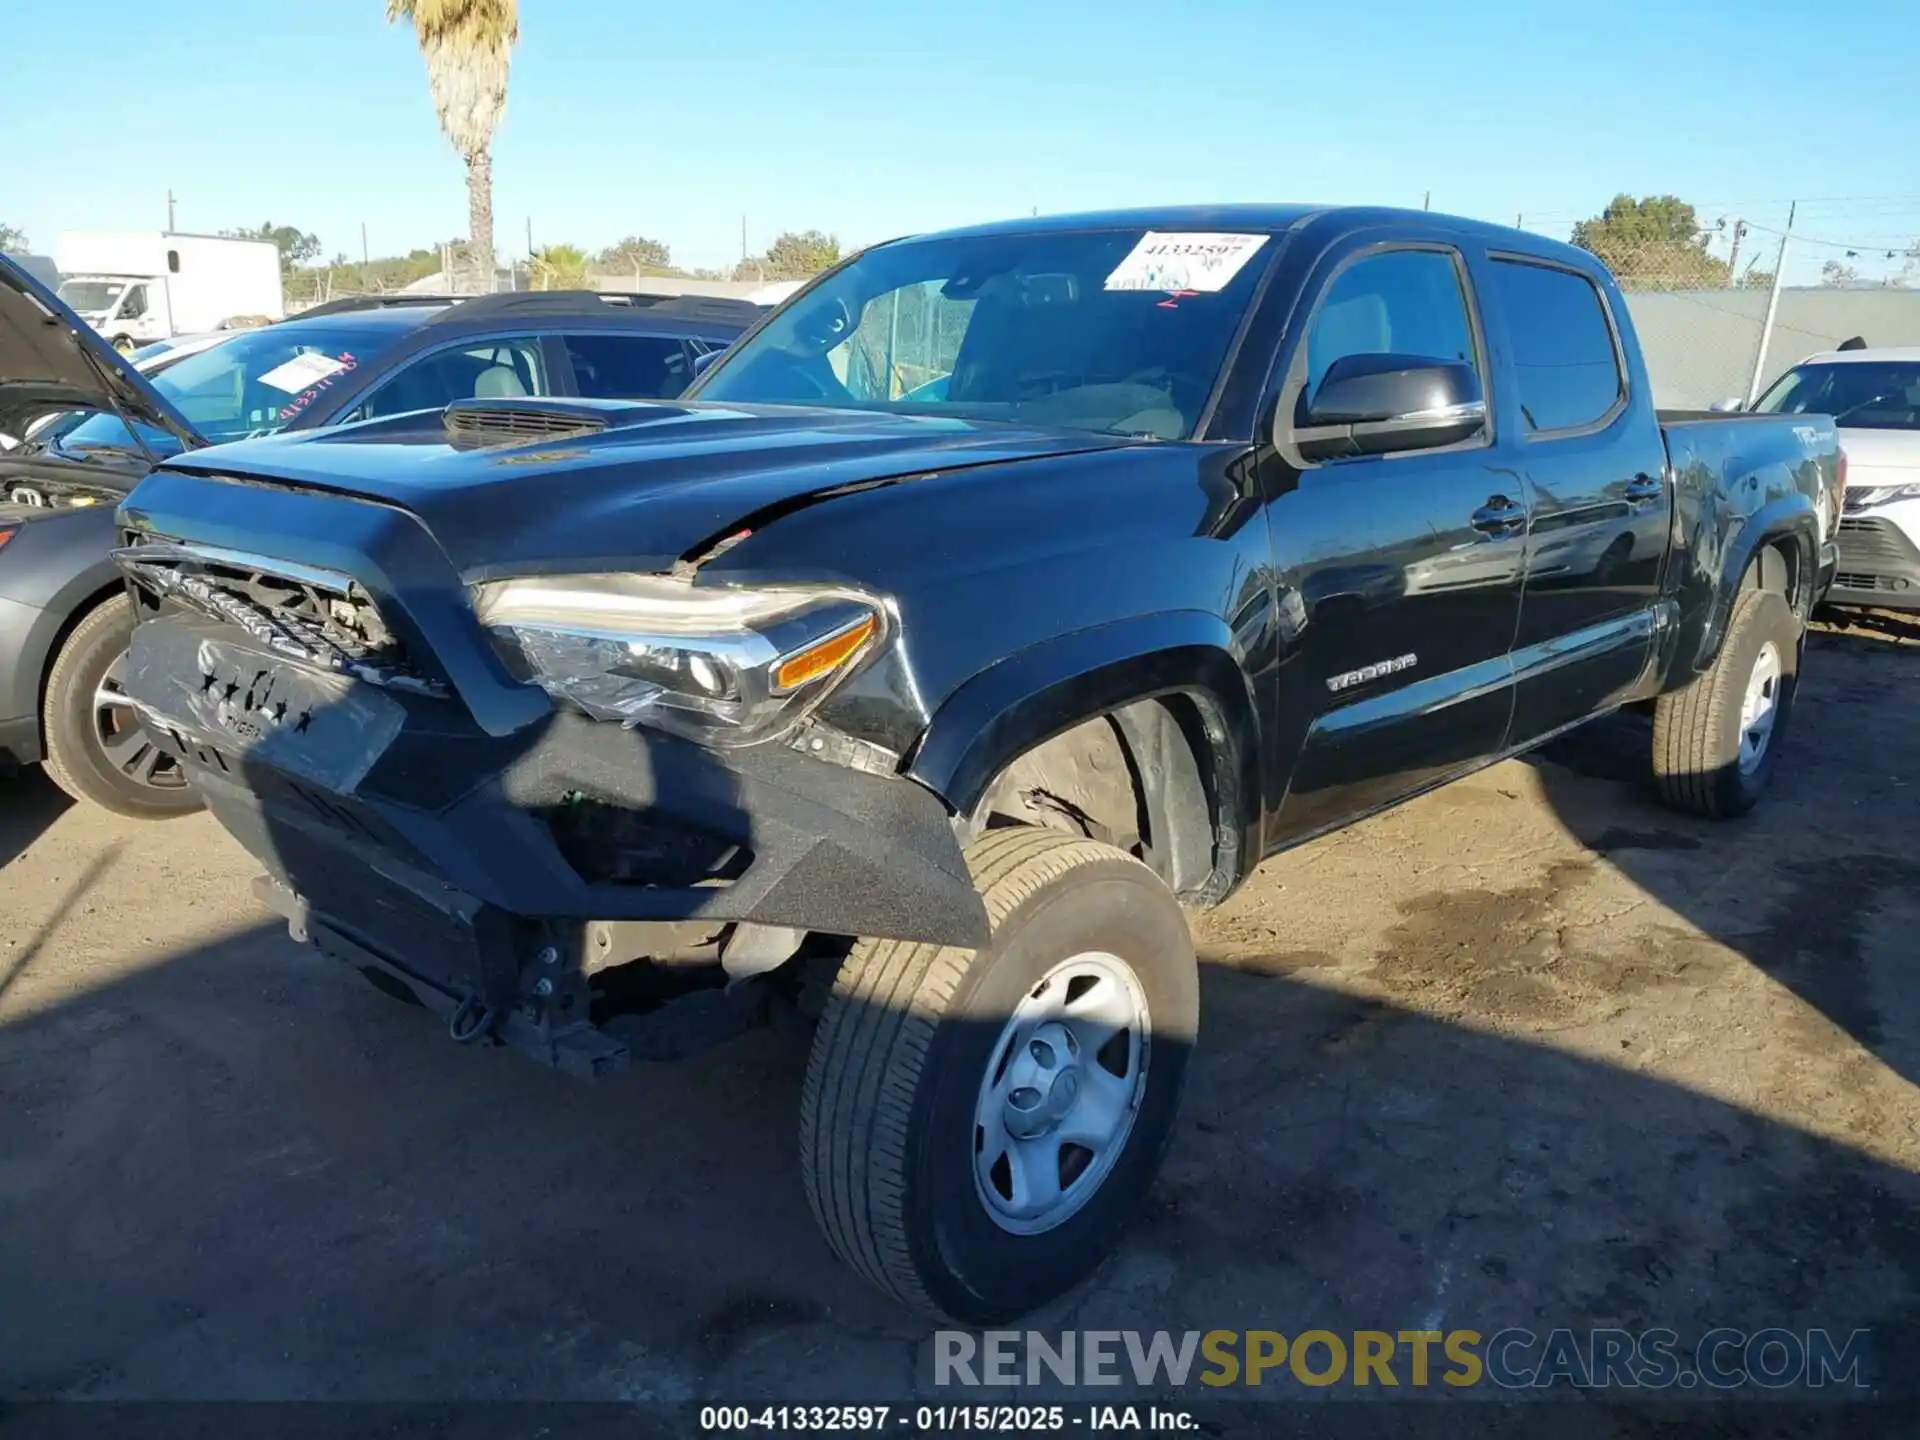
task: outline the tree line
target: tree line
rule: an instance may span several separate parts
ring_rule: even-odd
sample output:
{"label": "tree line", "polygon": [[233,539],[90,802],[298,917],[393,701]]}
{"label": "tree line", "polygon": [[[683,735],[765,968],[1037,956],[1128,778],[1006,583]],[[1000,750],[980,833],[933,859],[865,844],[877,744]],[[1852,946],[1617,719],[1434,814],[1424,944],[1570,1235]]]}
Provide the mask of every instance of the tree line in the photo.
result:
{"label": "tree line", "polygon": [[[535,289],[589,289],[596,276],[614,288],[620,278],[669,277],[767,282],[806,279],[840,260],[842,251],[836,237],[818,230],[782,232],[763,252],[726,268],[677,266],[667,242],[635,234],[595,251],[565,242],[536,249],[516,282]],[[344,293],[389,293],[441,271],[449,263],[458,277],[473,269],[468,243],[460,238],[405,253],[356,261],[341,252],[323,260],[319,236],[295,226],[270,222],[222,230],[223,236],[274,243],[280,252],[285,290],[290,303],[302,304]],[[0,235],[20,233],[0,226]]]}

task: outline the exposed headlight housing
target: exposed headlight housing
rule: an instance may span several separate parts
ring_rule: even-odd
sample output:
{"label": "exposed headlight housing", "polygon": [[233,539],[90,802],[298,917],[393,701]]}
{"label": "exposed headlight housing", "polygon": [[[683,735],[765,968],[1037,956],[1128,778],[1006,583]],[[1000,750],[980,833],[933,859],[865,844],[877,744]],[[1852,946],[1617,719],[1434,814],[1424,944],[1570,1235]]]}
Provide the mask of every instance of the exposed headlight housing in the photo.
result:
{"label": "exposed headlight housing", "polygon": [[719,746],[741,746],[771,738],[791,728],[890,638],[888,612],[876,598],[854,590],[834,588],[739,589],[704,587],[663,575],[596,574],[507,580],[474,587],[474,610],[511,671],[596,718],[653,727]]}

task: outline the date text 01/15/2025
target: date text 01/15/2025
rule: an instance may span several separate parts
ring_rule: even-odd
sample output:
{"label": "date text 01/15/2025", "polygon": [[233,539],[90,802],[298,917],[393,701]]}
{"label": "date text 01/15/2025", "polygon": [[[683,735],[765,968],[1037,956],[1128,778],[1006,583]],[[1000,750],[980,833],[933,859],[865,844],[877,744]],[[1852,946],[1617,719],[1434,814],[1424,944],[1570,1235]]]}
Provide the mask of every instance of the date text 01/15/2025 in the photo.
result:
{"label": "date text 01/15/2025", "polygon": [[703,1405],[698,1426],[705,1433],[780,1431],[878,1435],[904,1430],[919,1433],[1056,1433],[1074,1431],[1145,1431],[1174,1432],[1198,1430],[1198,1421],[1187,1410],[1156,1405],[1101,1405],[1095,1406],[963,1404],[922,1405],[918,1406],[798,1404],[790,1405]]}

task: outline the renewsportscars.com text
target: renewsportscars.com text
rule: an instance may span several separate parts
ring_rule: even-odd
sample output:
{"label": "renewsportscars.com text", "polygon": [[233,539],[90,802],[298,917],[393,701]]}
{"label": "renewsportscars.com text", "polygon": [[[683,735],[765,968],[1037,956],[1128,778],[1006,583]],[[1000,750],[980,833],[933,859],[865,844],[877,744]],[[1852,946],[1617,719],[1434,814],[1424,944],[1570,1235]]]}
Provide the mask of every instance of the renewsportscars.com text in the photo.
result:
{"label": "renewsportscars.com text", "polygon": [[1041,1385],[1170,1387],[1357,1386],[1406,1388],[1457,1387],[1620,1389],[1865,1388],[1869,1332],[1713,1329],[1685,1342],[1673,1329],[1505,1329],[1486,1334],[1475,1330],[1209,1331],[936,1332],[933,1350],[933,1381],[948,1387]]}

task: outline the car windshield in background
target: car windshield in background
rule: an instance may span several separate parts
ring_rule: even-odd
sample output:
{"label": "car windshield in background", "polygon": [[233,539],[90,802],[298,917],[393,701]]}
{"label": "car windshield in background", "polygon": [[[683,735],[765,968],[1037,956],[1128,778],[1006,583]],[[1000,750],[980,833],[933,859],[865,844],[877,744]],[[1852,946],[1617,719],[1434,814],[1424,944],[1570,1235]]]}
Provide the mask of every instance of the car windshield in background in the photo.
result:
{"label": "car windshield in background", "polygon": [[992,235],[899,242],[869,251],[788,305],[752,339],[736,346],[688,396],[699,401],[801,405],[1020,423],[1175,440],[1192,435],[1274,243],[1270,236],[1138,232],[1131,230]]}
{"label": "car windshield in background", "polygon": [[[186,356],[149,376],[149,381],[211,444],[271,433],[284,428],[332,386],[350,381],[353,373],[403,333],[391,327],[313,326],[263,327]],[[57,442],[65,453],[136,448],[126,425],[116,417],[100,413],[90,418]],[[138,439],[149,450],[160,457],[177,453],[180,444],[165,432],[141,424]]]}
{"label": "car windshield in background", "polygon": [[100,281],[65,281],[58,286],[57,295],[66,304],[75,311],[82,314],[103,311],[123,287],[118,284]]}
{"label": "car windshield in background", "polygon": [[1803,364],[1782,377],[1756,405],[1758,411],[1784,414],[1807,413],[1831,415],[1839,427],[1862,429],[1920,430],[1920,362],[1902,361]]}

